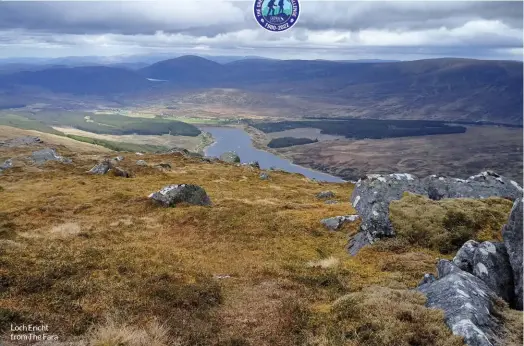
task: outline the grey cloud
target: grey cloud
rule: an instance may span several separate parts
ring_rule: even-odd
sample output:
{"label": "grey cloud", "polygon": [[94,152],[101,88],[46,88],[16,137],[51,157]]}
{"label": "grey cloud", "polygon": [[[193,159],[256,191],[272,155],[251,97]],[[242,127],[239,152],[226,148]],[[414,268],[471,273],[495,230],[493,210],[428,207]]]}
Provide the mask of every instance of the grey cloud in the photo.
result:
{"label": "grey cloud", "polygon": [[[0,2],[0,29],[22,29],[61,33],[83,34],[88,33],[149,34],[159,31],[170,32],[182,32],[200,36],[212,36],[255,26],[252,13],[253,1],[237,2],[192,2],[193,6],[205,11],[184,11],[188,3],[175,1],[161,3],[119,2],[70,2]],[[455,2],[444,1],[404,2],[303,1],[301,15],[298,26],[312,30],[323,30],[327,29],[344,30],[382,29],[401,30],[418,30],[442,27],[452,28],[459,27],[469,20],[481,19],[498,20],[511,27],[521,28],[523,15],[522,2],[475,2],[471,1]],[[165,6],[165,11],[151,11],[152,3],[156,6]]]}

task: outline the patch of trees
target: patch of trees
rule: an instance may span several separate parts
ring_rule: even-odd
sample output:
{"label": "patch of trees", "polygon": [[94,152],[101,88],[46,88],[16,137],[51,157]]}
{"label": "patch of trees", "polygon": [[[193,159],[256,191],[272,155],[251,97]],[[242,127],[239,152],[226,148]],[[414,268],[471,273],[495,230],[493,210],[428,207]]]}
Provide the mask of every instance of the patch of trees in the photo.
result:
{"label": "patch of trees", "polygon": [[280,148],[299,145],[314,143],[318,142],[318,139],[301,138],[291,137],[279,137],[281,138],[276,138],[271,140],[268,144],[267,146],[271,148]]}
{"label": "patch of trees", "polygon": [[250,125],[266,133],[283,131],[298,128],[316,128],[320,129],[322,134],[336,135],[354,139],[366,139],[364,138],[376,139],[415,136],[462,133],[466,133],[466,128],[462,126],[453,126],[443,122],[419,120],[387,120],[365,119],[346,119],[344,120],[335,120],[291,121],[260,123],[250,123]]}

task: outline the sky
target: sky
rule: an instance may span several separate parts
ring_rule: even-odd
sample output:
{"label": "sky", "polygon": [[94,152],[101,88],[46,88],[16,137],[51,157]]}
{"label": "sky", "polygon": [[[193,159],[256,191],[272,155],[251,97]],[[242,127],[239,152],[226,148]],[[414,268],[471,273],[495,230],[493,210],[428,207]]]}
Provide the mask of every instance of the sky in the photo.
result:
{"label": "sky", "polygon": [[203,0],[135,1],[0,1],[0,58],[21,57],[107,56],[114,60],[123,55],[170,54],[174,56],[187,54],[243,56],[250,55],[284,59],[334,59],[338,60],[371,59],[409,60],[440,57],[458,57],[523,60],[523,1],[504,2],[470,1],[420,1],[408,2],[386,1],[322,1],[302,0],[299,20],[292,28],[282,32],[269,32],[258,25],[253,16],[254,1]]}

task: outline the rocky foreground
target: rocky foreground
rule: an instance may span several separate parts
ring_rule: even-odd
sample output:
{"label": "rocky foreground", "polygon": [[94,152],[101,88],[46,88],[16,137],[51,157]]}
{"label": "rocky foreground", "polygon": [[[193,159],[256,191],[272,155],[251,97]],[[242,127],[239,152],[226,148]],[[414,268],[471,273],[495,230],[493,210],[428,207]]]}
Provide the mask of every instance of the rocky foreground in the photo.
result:
{"label": "rocky foreground", "polygon": [[[420,179],[407,175],[373,176],[354,185],[319,183],[296,174],[260,170],[256,163],[240,166],[232,153],[217,160],[176,149],[160,154],[102,152],[88,146],[79,151],[76,142],[58,144],[35,137],[15,137],[0,133],[0,328],[4,345],[16,345],[7,329],[11,324],[46,323],[59,340],[69,345],[372,345],[433,345],[437,346],[474,345],[519,345],[522,337],[522,264],[522,206],[520,186],[490,172],[465,180],[434,177]],[[445,253],[409,238],[390,218],[391,202],[404,201],[394,208],[407,208],[405,191],[426,196],[428,207],[438,209],[449,200],[465,209],[458,228],[448,228],[446,217],[436,216],[433,221],[437,238],[441,233],[461,232],[471,237]],[[486,208],[497,208],[477,225],[467,212],[473,203],[469,196]],[[356,239],[367,239],[350,255],[345,251],[349,233],[352,245]]]}

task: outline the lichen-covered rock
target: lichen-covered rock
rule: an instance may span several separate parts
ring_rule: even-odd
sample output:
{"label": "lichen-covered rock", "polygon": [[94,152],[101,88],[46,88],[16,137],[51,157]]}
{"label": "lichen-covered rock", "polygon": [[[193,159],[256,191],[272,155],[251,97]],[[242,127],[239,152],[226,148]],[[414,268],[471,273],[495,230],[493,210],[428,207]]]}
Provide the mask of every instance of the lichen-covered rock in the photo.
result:
{"label": "lichen-covered rock", "polygon": [[454,264],[461,269],[470,273],[473,273],[474,260],[472,260],[479,245],[478,241],[470,240],[463,244],[463,245],[456,254],[453,260]]}
{"label": "lichen-covered rock", "polygon": [[400,173],[387,175],[369,175],[364,179],[359,180],[356,184],[351,197],[351,202],[362,218],[360,230],[369,234],[373,239],[394,236],[395,232],[389,219],[389,205],[391,201],[400,199],[405,192],[428,196],[433,199],[450,198],[475,198],[502,197],[514,199],[522,197],[522,188],[515,182],[507,179],[492,172],[483,172],[465,180],[460,179],[432,176],[423,179],[419,179],[411,174]]}
{"label": "lichen-covered rock", "polygon": [[241,162],[240,158],[236,152],[231,151],[229,152],[223,153],[219,158],[221,161],[229,163],[239,163]]}
{"label": "lichen-covered rock", "polygon": [[331,191],[323,191],[321,192],[320,192],[315,196],[319,199],[325,199],[334,198],[335,196],[335,194]]}
{"label": "lichen-covered rock", "polygon": [[319,222],[323,225],[330,230],[335,231],[339,229],[343,224],[356,221],[359,217],[358,215],[349,215],[345,216],[337,216],[329,218],[323,219]]}
{"label": "lichen-covered rock", "polygon": [[105,160],[92,167],[88,172],[88,173],[98,175],[103,175],[108,173],[112,166],[109,160]]}
{"label": "lichen-covered rock", "polygon": [[55,149],[50,148],[46,148],[41,150],[33,152],[31,156],[32,161],[36,164],[38,165],[43,164],[48,161],[58,161],[64,163],[71,163],[72,161],[71,159],[61,156],[57,153]]}
{"label": "lichen-covered rock", "polygon": [[33,136],[24,136],[22,137],[18,137],[10,139],[4,141],[0,141],[0,147],[17,147],[30,145],[34,145],[43,143],[43,142],[39,137]]}
{"label": "lichen-covered rock", "polygon": [[259,178],[262,180],[269,180],[270,178],[269,174],[265,172],[261,172],[263,173],[260,173]]}
{"label": "lichen-covered rock", "polygon": [[494,243],[487,241],[480,244],[474,254],[473,263],[473,275],[479,278],[487,284],[496,294],[507,302],[512,304],[514,300],[514,289],[513,274],[506,249],[503,243]]}
{"label": "lichen-covered rock", "polygon": [[442,309],[445,315],[445,322],[455,335],[463,336],[466,344],[470,346],[491,346],[501,344],[497,333],[500,327],[499,320],[494,317],[495,304],[497,297],[487,284],[473,275],[462,270],[454,265],[453,262],[446,261],[442,265],[444,269],[437,280],[428,280],[416,289],[427,295],[426,307]]}
{"label": "lichen-covered rock", "polygon": [[146,161],[142,160],[137,160],[136,163],[136,165],[141,166],[146,166],[148,165]]}
{"label": "lichen-covered rock", "polygon": [[514,203],[507,224],[503,226],[502,233],[504,242],[508,255],[510,264],[512,269],[515,291],[515,301],[514,306],[521,311],[523,308],[523,255],[523,199],[519,198]]}
{"label": "lichen-covered rock", "polygon": [[212,204],[205,190],[200,186],[189,184],[182,184],[178,185],[170,185],[166,186],[157,192],[150,194],[148,198],[165,207],[171,207],[181,203],[187,203],[197,205],[208,206]]}

